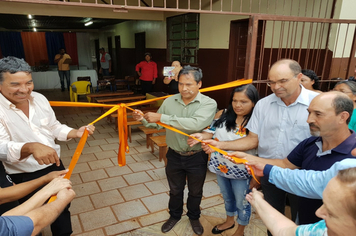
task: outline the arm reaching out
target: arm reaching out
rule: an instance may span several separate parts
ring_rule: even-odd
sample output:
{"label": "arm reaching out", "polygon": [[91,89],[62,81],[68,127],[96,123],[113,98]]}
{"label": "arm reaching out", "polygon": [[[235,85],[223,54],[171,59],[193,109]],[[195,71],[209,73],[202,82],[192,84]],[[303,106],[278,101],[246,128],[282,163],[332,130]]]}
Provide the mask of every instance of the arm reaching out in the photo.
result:
{"label": "arm reaching out", "polygon": [[250,202],[250,204],[254,207],[264,223],[274,236],[294,236],[297,228],[297,225],[279,212],[266,202],[263,198],[263,194],[255,189],[254,187],[251,192],[246,196],[246,200]]}
{"label": "arm reaching out", "polygon": [[37,189],[45,184],[49,183],[51,181],[55,178],[62,176],[64,176],[68,171],[69,170],[64,170],[62,171],[55,171],[48,173],[48,174],[36,179],[18,184],[8,187],[4,188],[0,188],[0,204],[17,200],[24,197]]}

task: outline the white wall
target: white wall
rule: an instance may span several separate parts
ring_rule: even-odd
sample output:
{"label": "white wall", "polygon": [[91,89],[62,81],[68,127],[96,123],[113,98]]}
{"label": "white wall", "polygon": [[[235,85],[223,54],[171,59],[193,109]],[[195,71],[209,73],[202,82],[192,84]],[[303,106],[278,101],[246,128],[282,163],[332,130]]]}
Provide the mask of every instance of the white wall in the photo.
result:
{"label": "white wall", "polygon": [[101,47],[107,48],[107,37],[112,36],[113,43],[113,47],[115,47],[114,40],[115,36],[120,36],[121,48],[135,48],[135,33],[146,32],[146,48],[166,48],[166,21],[127,21],[113,26],[109,26],[102,30],[98,33],[92,34],[91,40],[98,39]]}
{"label": "white wall", "polygon": [[230,21],[235,20],[246,18],[245,16],[226,15],[208,14],[200,14],[199,44],[199,48],[223,49],[229,49],[230,26]]}

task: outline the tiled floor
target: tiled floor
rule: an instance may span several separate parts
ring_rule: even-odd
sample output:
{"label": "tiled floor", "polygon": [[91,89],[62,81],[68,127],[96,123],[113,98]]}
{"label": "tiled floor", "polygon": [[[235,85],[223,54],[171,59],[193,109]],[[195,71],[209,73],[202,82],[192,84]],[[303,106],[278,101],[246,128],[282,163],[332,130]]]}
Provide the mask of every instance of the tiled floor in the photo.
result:
{"label": "tiled floor", "polygon": [[[160,228],[162,224],[169,216],[167,208],[169,196],[169,190],[164,168],[164,163],[158,161],[158,148],[153,154],[146,147],[144,134],[136,128],[133,128],[132,143],[129,143],[130,153],[126,155],[127,165],[120,168],[117,163],[117,153],[119,140],[114,124],[104,119],[95,124],[96,132],[88,139],[85,147],[71,178],[73,188],[77,194],[71,205],[72,220],[74,235],[83,236],[115,235],[130,236],[147,235],[187,236],[194,235],[188,219],[185,215],[170,233],[165,234],[161,233]],[[225,214],[223,200],[220,194],[215,175],[208,171],[204,188],[201,206],[202,210],[201,222],[205,230],[204,235],[212,235],[211,230],[217,224],[224,222]],[[54,107],[58,120],[72,127],[79,127],[95,120],[100,114],[100,108],[88,108]],[[245,230],[245,236],[266,236],[266,228],[256,214],[253,213],[250,224]],[[61,158],[65,166],[69,165],[79,139],[75,139],[68,142],[60,142],[61,148]],[[58,90],[51,90],[49,91],[40,91],[51,101],[69,101],[68,93]],[[44,236],[52,235],[48,226],[43,232]],[[226,231],[221,235],[231,235],[236,230],[236,226],[233,230]],[[187,191],[185,191],[185,200],[187,197]]]}

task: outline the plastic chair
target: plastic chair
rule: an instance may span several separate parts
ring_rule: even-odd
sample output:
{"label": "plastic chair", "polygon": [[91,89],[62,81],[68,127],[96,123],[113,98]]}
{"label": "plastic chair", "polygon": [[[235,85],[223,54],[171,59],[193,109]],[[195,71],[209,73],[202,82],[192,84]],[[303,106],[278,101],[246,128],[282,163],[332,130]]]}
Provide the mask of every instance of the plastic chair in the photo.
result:
{"label": "plastic chair", "polygon": [[[71,102],[77,102],[78,98],[78,95],[86,95],[91,93],[90,89],[91,87],[91,83],[88,81],[75,81],[77,82],[73,82],[70,87],[70,98]],[[88,97],[87,96],[88,102],[90,102],[90,98]]]}

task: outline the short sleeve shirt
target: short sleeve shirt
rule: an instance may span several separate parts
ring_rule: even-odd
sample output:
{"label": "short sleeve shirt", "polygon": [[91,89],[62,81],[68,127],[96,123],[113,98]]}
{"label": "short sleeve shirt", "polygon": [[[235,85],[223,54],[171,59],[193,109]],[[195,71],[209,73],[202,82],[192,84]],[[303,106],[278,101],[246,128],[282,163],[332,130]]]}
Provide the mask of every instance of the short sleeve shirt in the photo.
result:
{"label": "short sleeve shirt", "polygon": [[[223,155],[217,152],[212,152],[208,165],[210,171],[226,178],[233,179],[246,179],[252,177],[247,172],[246,167],[242,164],[236,164],[230,161],[223,157]],[[219,127],[214,126],[214,122],[206,129],[203,131],[208,133],[212,133],[214,139],[218,139],[220,141],[229,141],[236,140],[241,138],[246,137],[246,128],[236,127],[236,129],[228,131],[226,129],[226,121]],[[256,155],[256,148],[245,152],[252,155]]]}
{"label": "short sleeve shirt", "polygon": [[100,59],[101,67],[104,69],[109,69],[109,61],[111,60],[111,56],[107,53],[105,53],[105,61],[101,61],[102,55],[101,53],[100,55]]}
{"label": "short sleeve shirt", "polygon": [[[62,58],[62,60],[61,58],[58,62],[58,70],[61,71],[66,71],[70,70],[70,66],[71,65],[62,63],[67,59],[71,59],[71,58],[68,54],[64,54]],[[59,58],[60,58],[60,54],[58,54],[55,56],[55,60]]]}
{"label": "short sleeve shirt", "polygon": [[34,230],[34,226],[32,221],[29,217],[25,216],[1,216],[0,219],[0,235],[5,236],[30,236]]}
{"label": "short sleeve shirt", "polygon": [[301,92],[296,101],[288,106],[278,97],[274,93],[258,101],[248,124],[246,127],[249,131],[258,135],[258,153],[260,157],[271,159],[283,159],[302,141],[310,136],[309,126],[307,122],[308,114],[307,108],[314,97],[318,95],[318,93],[308,90],[301,86]]}
{"label": "short sleeve shirt", "polygon": [[296,236],[327,236],[327,228],[324,220],[322,220],[314,224],[301,225],[297,227],[296,234]]}
{"label": "short sleeve shirt", "polygon": [[356,144],[355,140],[356,136],[355,132],[351,131],[352,133],[346,140],[333,149],[326,151],[322,153],[319,149],[319,147],[321,144],[321,137],[311,137],[301,142],[287,157],[290,162],[295,165],[302,169],[309,170],[325,170],[330,168],[334,163],[342,160],[348,158],[356,158],[350,153],[355,147],[356,149]]}

